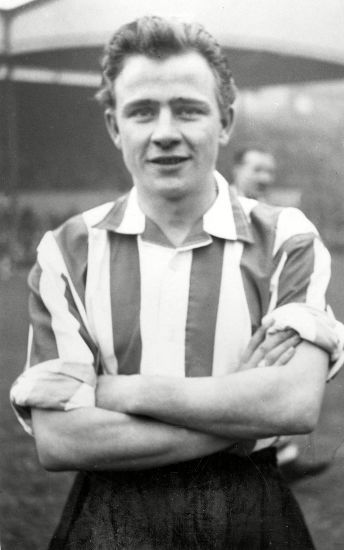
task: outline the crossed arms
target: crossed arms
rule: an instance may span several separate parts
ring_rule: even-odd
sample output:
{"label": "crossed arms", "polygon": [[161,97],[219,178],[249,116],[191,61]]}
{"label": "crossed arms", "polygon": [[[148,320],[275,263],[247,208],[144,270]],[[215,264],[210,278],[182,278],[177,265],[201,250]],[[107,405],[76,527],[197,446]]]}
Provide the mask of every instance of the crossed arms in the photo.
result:
{"label": "crossed arms", "polygon": [[[39,401],[31,402],[33,427],[40,459],[47,469],[142,469],[191,459],[229,448],[236,452],[251,451],[257,438],[309,432],[314,428],[320,411],[328,364],[328,354],[308,342],[291,342],[286,332],[266,337],[265,329],[260,328],[252,339],[237,371],[222,377],[210,377],[186,379],[136,376],[102,376],[97,379],[96,406],[82,406],[73,410],[58,410],[51,402],[48,385],[42,391],[50,398],[44,409]],[[56,244],[49,236],[39,254],[39,263],[31,283],[34,316],[32,320],[43,336],[50,334],[49,347],[44,339],[33,348],[34,358],[30,364],[45,366],[47,362],[59,359],[71,375],[67,383],[73,385],[76,376],[75,364],[88,365],[93,375],[94,347],[87,341],[83,323],[87,323],[87,317],[82,305],[75,311],[80,300],[76,292],[70,302],[66,302],[68,272],[56,249]],[[281,296],[281,303],[299,302],[298,288],[307,285],[307,281],[316,279],[310,273],[304,282],[303,270],[288,288],[284,289],[285,280],[289,279],[288,262],[292,263],[292,273],[296,272],[294,264],[299,265],[302,247],[297,240],[296,252],[289,251],[283,270],[284,278],[281,285],[285,291]],[[325,287],[323,269],[318,269],[319,293]],[[325,266],[324,272],[328,272],[326,258],[320,257],[316,264]],[[261,367],[261,358],[267,360],[268,367]],[[59,336],[57,345],[51,326]]]}
{"label": "crossed arms", "polygon": [[[244,357],[241,371],[222,377],[191,378],[187,379],[137,376],[102,376],[98,379],[96,408],[81,408],[66,412],[37,409],[32,411],[33,425],[39,457],[45,467],[52,470],[83,469],[115,470],[141,469],[198,458],[238,444],[241,451],[253,449],[255,439],[286,434],[306,433],[314,429],[319,415],[328,367],[328,354],[306,341],[297,346],[299,339],[287,333],[267,337],[261,328],[252,339]],[[264,357],[270,366],[256,368]]]}

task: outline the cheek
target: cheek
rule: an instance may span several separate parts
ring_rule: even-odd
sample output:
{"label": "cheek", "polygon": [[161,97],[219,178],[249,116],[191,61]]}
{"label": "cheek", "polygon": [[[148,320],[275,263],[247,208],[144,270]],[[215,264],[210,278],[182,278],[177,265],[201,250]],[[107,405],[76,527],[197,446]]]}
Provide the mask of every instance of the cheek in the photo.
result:
{"label": "cheek", "polygon": [[187,139],[191,143],[196,147],[200,149],[209,149],[211,150],[217,147],[218,143],[218,137],[216,131],[212,128],[206,127],[204,128],[200,128],[196,131],[184,134]]}
{"label": "cheek", "polygon": [[200,137],[199,143],[202,150],[202,155],[203,153],[204,158],[211,158],[217,155],[220,146],[219,135],[217,128],[209,128],[204,131]]}
{"label": "cheek", "polygon": [[135,141],[129,137],[122,133],[121,138],[121,146],[120,151],[124,162],[128,170],[131,172],[135,171],[135,166],[137,163],[136,159],[137,157]]}
{"label": "cheek", "polygon": [[121,147],[122,153],[124,158],[128,160],[130,159],[134,159],[137,154],[139,147],[139,141],[137,135],[134,131],[130,132],[125,131],[121,133]]}

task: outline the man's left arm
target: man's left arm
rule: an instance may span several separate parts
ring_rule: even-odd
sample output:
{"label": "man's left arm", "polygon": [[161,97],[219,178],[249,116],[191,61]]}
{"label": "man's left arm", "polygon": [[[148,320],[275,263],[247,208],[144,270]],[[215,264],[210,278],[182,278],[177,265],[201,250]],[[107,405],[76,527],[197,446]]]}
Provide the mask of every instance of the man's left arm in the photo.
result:
{"label": "man's left arm", "polygon": [[239,371],[222,377],[180,378],[142,376],[118,377],[104,377],[99,395],[112,394],[111,403],[103,401],[103,405],[119,409],[123,412],[151,417],[165,422],[235,439],[250,439],[263,438],[277,435],[309,433],[316,425],[320,411],[328,367],[328,354],[310,343],[302,342],[298,347],[294,356],[285,366],[273,366]]}

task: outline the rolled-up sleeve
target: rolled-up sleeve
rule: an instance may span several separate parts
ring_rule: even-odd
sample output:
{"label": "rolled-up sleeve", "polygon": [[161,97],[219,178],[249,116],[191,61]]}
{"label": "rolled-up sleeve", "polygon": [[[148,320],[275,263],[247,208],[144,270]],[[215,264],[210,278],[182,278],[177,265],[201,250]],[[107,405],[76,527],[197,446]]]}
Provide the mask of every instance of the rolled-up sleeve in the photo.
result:
{"label": "rolled-up sleeve", "polygon": [[38,249],[37,261],[29,276],[30,295],[29,300],[30,326],[27,361],[24,372],[12,385],[10,397],[15,411],[24,428],[31,434],[30,411],[32,407],[59,410],[67,410],[73,408],[95,406],[96,371],[98,358],[96,346],[91,336],[83,303],[75,289],[67,271],[62,255],[52,233],[48,232],[42,240]]}
{"label": "rolled-up sleeve", "polygon": [[291,303],[282,306],[274,310],[263,318],[262,324],[268,327],[268,332],[273,333],[289,329],[292,329],[300,335],[302,339],[306,340],[323,349],[329,354],[330,362],[330,367],[328,375],[328,380],[332,379],[339,371],[344,363],[344,325],[335,319],[331,309],[329,308],[324,312],[306,304],[298,303]]}
{"label": "rolled-up sleeve", "polygon": [[302,338],[311,342],[328,352],[330,359],[330,367],[328,379],[332,378],[339,370],[344,362],[344,326],[334,318],[332,311],[327,305],[326,294],[331,274],[331,259],[328,251],[321,240],[315,227],[299,210],[290,208],[282,211],[277,227],[276,232],[274,263],[274,270],[271,280],[271,291],[269,309],[262,324],[274,324],[269,328],[269,332],[291,328],[298,332]]}

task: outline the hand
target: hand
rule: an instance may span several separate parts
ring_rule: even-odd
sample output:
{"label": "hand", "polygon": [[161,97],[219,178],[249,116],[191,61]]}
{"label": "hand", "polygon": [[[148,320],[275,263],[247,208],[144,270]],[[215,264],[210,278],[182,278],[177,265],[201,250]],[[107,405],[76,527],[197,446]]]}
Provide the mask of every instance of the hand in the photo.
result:
{"label": "hand", "polygon": [[290,329],[283,331],[279,331],[273,334],[269,334],[267,330],[270,326],[266,326],[258,329],[252,337],[243,355],[241,363],[241,369],[243,370],[256,367],[279,366],[286,364],[294,355],[297,347],[301,341],[300,336],[294,331]]}

